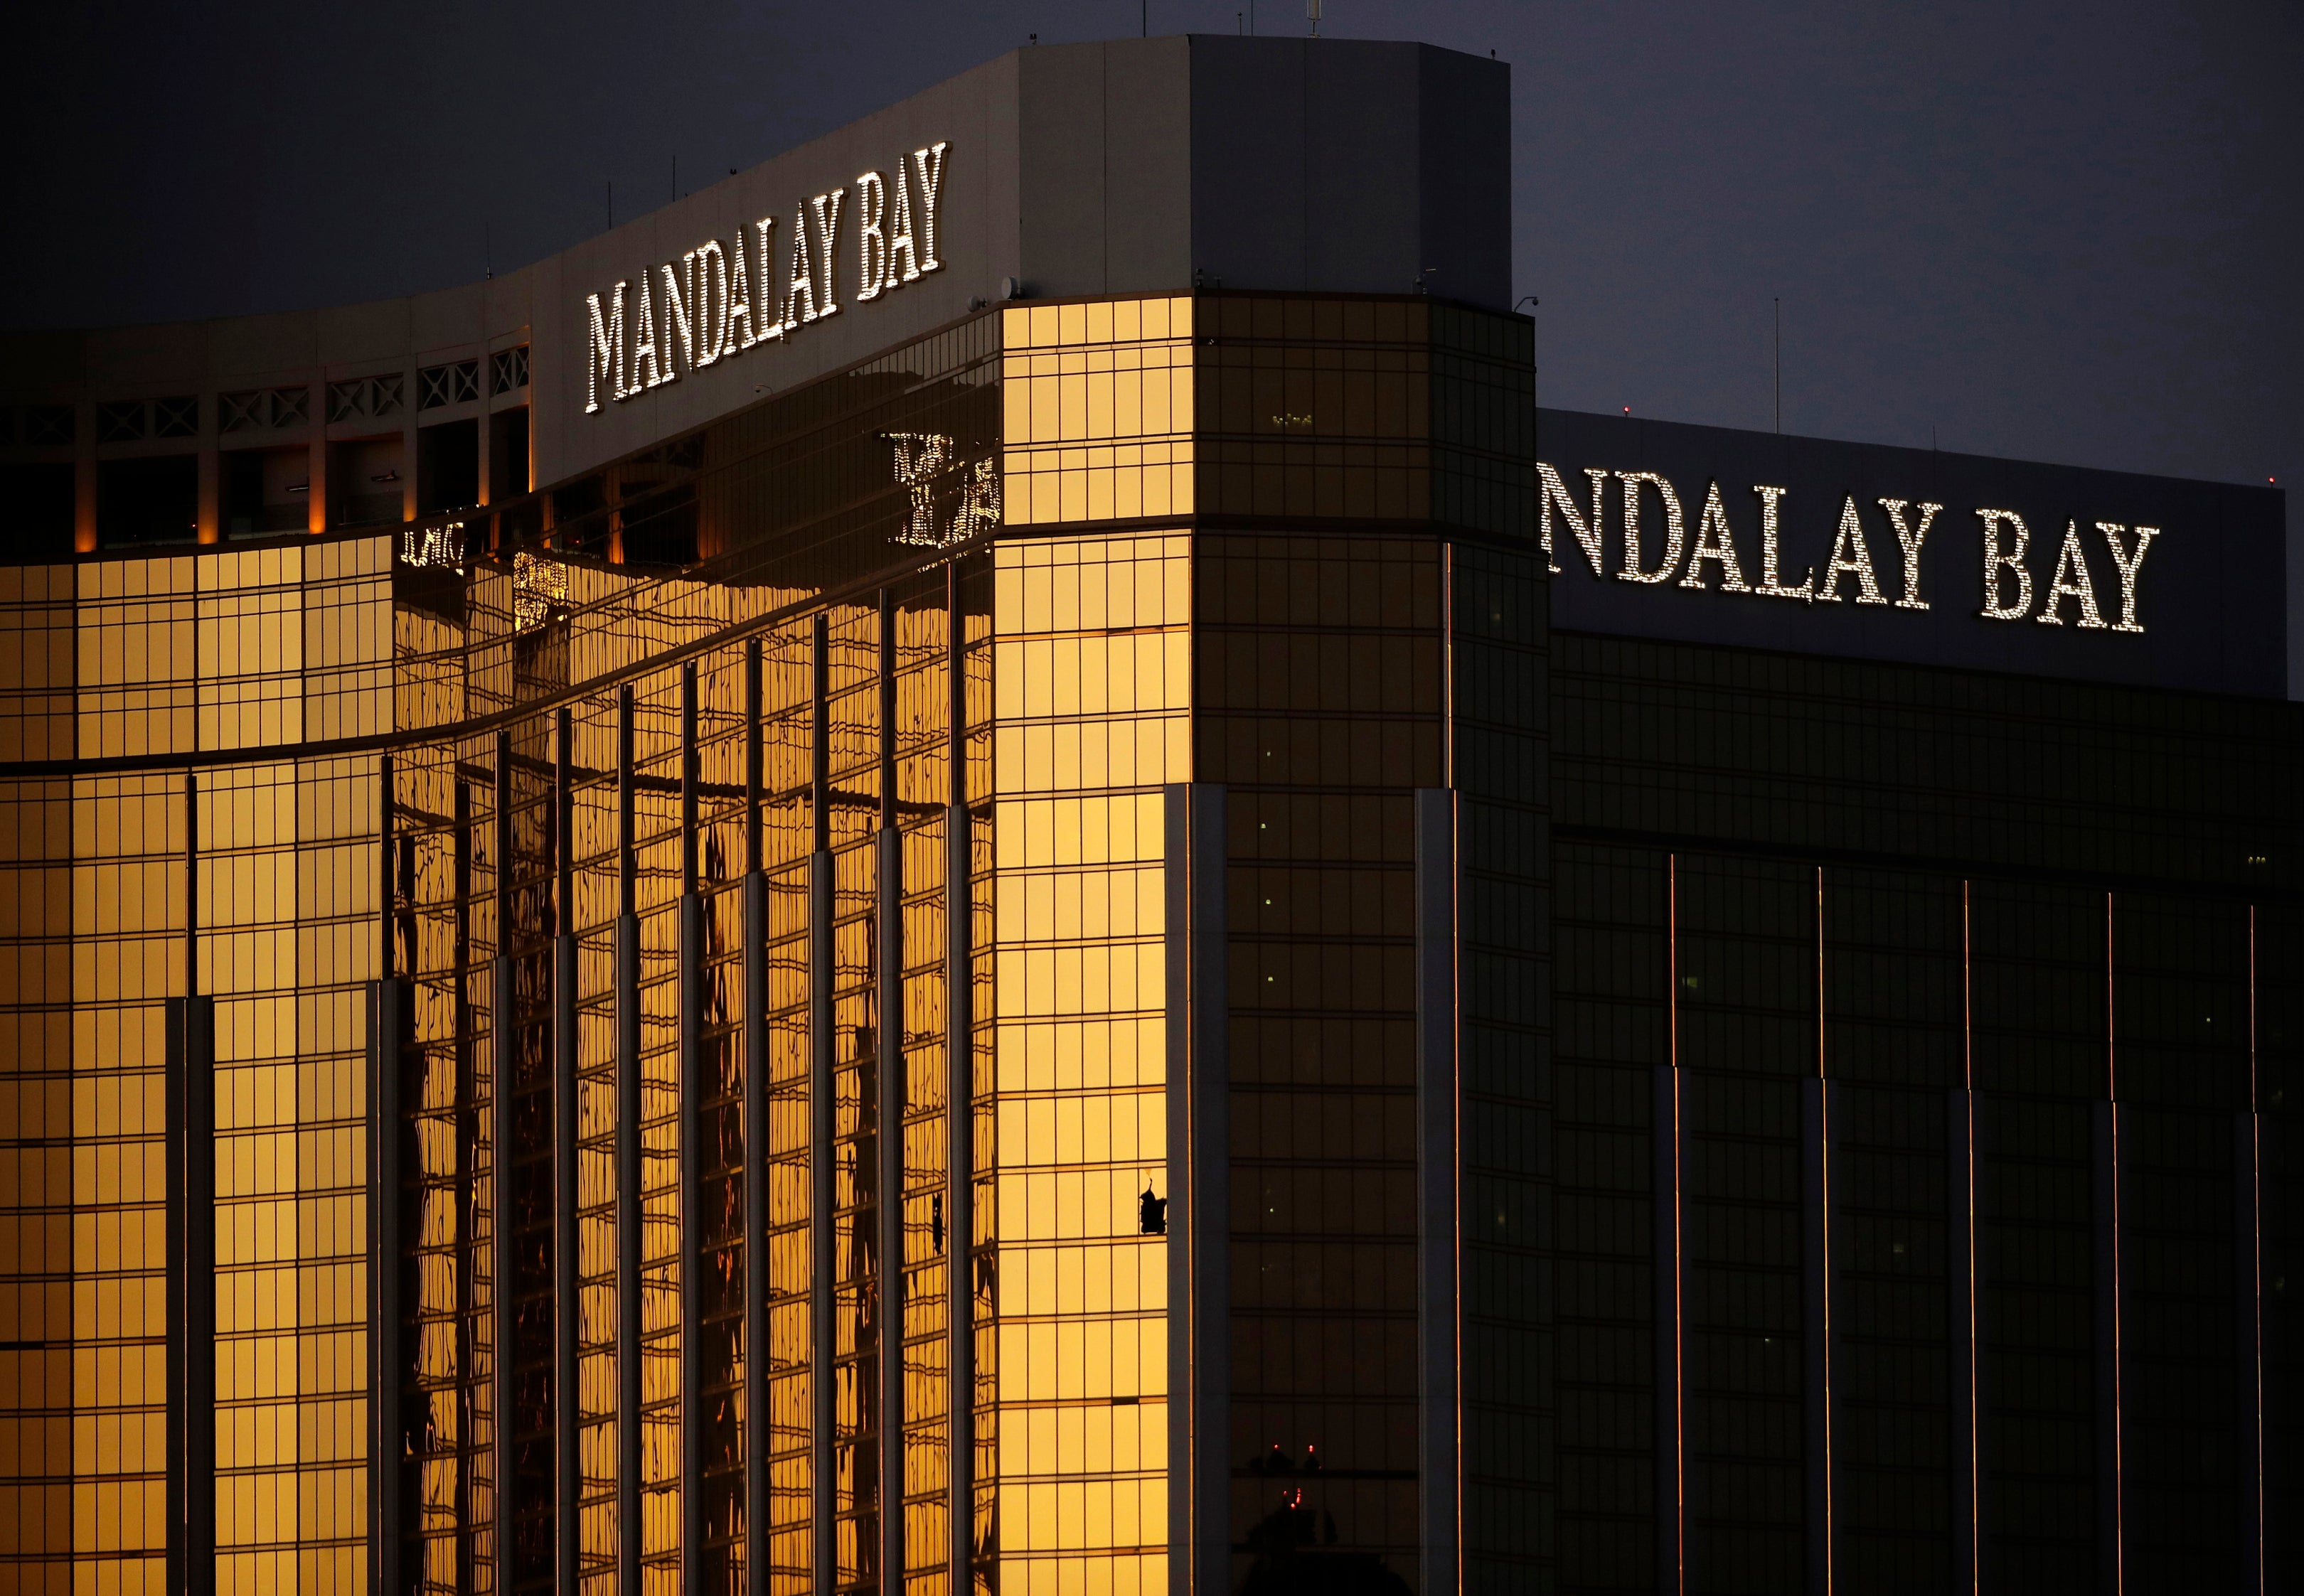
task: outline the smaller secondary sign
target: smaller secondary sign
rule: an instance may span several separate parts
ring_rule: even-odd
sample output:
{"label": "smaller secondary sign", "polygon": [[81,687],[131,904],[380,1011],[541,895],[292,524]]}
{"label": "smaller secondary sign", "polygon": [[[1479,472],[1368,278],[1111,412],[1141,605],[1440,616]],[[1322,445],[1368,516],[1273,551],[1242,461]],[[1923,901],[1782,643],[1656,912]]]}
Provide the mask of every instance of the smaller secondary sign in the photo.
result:
{"label": "smaller secondary sign", "polygon": [[[1682,588],[1732,594],[1801,602],[1889,606],[1855,494],[1842,494],[1835,530],[1823,567],[1807,566],[1796,582],[1785,580],[1781,540],[1783,486],[1756,484],[1758,554],[1756,579],[1749,580],[1716,478],[1707,483],[1691,540],[1683,505],[1671,480],[1657,472],[1584,469],[1591,488],[1588,516],[1554,465],[1540,460],[1540,539],[1553,574],[1561,573],[1554,514],[1574,536],[1595,577],[1605,576],[1604,545],[1611,480],[1617,486],[1618,580],[1644,585],[1673,582]],[[2063,626],[2068,606],[2077,627],[2140,634],[2139,587],[2145,558],[2160,528],[2095,520],[2117,575],[2118,618],[2107,623],[2078,519],[2069,519],[2037,614],[2032,614],[2036,588],[2029,557],[2033,534],[2020,511],[1978,506],[1973,512],[1981,523],[1982,619]],[[1909,611],[1931,608],[1923,593],[1923,558],[1943,503],[1882,495],[1876,501],[1901,556],[1901,592],[1892,604]],[[1640,506],[1650,491],[1663,511],[1656,564],[1644,570]]]}
{"label": "smaller secondary sign", "polygon": [[877,170],[794,204],[787,246],[778,247],[775,216],[762,216],[729,241],[707,240],[673,261],[646,266],[637,277],[586,295],[587,357],[586,415],[631,399],[764,344],[782,342],[806,326],[840,313],[843,297],[843,227],[855,250],[855,274],[848,283],[850,301],[866,304],[941,269],[936,237],[948,141],[938,141],[899,159],[893,178]]}
{"label": "smaller secondary sign", "polygon": [[2285,504],[2276,490],[1547,410],[1539,418],[1536,528],[1552,573],[1553,623],[1564,629],[2186,689],[2285,697]]}

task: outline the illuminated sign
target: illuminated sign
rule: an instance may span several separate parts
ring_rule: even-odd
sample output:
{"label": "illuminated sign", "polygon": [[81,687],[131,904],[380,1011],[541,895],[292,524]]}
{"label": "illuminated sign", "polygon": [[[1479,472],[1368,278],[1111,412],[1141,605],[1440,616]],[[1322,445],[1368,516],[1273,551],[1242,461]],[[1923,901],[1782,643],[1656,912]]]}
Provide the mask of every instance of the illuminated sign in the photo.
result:
{"label": "illuminated sign", "polygon": [[400,561],[412,568],[453,570],[461,576],[465,570],[466,524],[462,519],[438,522],[410,524],[401,535]]}
{"label": "illuminated sign", "polygon": [[[1581,503],[1553,464],[1539,462],[1539,536],[1552,573],[1562,572],[1554,522],[1571,537],[1595,578],[1722,593],[1756,598],[1927,610],[1923,558],[1943,545],[1929,542],[1944,504],[1884,496],[1860,507],[1854,494],[1843,494],[1829,554],[1821,570],[1812,566],[1788,581],[1782,552],[1783,486],[1754,484],[1758,580],[1751,580],[1717,480],[1707,483],[1691,540],[1681,498],[1670,480],[1657,472],[1585,469],[1589,502]],[[2035,555],[2033,529],[2012,509],[1977,508],[1983,600],[1978,614],[1986,620],[2141,634],[2139,578],[2157,528],[2096,520],[2086,535],[2077,519],[2068,521],[2052,563]],[[1604,570],[1610,501],[1614,501],[1618,562],[1613,574]],[[1654,545],[1647,537],[1649,503],[1660,511],[1662,524]],[[2035,581],[2036,565],[2049,569],[2046,581]]]}
{"label": "illuminated sign", "polygon": [[777,246],[777,218],[764,215],[729,241],[707,240],[673,262],[653,264],[631,279],[587,295],[587,414],[598,413],[605,401],[620,402],[765,344],[784,341],[805,326],[840,313],[843,225],[852,238],[856,266],[850,299],[867,303],[942,268],[936,244],[947,141],[939,141],[899,159],[893,180],[877,170],[794,205],[787,247]]}

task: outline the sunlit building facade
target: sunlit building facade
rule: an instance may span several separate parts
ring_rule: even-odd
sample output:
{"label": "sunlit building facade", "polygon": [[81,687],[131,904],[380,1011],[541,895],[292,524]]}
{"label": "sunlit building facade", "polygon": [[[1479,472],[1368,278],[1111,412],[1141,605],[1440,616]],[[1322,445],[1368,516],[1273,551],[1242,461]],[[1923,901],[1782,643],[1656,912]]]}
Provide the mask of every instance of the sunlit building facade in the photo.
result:
{"label": "sunlit building facade", "polygon": [[946,1592],[2275,1589],[2297,1556],[2277,1507],[2294,1455],[2299,726],[2279,688],[2277,500],[2238,490],[1541,412],[1509,275],[1504,67],[1417,46],[1196,38],[1023,51],[487,285],[310,317],[11,340],[0,737],[7,1063],[0,1080],[0,1583],[22,1592]]}

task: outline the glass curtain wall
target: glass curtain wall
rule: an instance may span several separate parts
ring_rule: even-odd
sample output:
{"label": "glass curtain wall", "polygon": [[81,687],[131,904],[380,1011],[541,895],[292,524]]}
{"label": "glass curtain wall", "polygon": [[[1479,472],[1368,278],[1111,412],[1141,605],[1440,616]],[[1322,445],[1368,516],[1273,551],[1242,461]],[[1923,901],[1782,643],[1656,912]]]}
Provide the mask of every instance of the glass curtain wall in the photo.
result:
{"label": "glass curtain wall", "polygon": [[1008,308],[544,493],[409,535],[8,571],[9,941],[18,1124],[6,1286],[11,1570],[26,1588],[167,1588],[210,1556],[225,1590],[365,1588],[369,1504],[390,1516],[385,1577],[431,1592],[718,1590],[885,1590],[900,1560],[915,1589],[1146,1590],[1168,1578],[1166,786],[1236,787],[1230,823],[1234,1338],[1244,1350],[1221,1457],[1239,1573],[1275,1548],[1374,1560],[1420,1579],[1414,1144],[1399,1134],[1412,1089],[1412,795],[1454,785],[1464,797],[1465,1091],[1493,1133],[1467,1151],[1463,1332],[1467,1555],[1517,1568],[1546,1532],[1515,1470],[1549,1403],[1532,1347],[1542,1018],[1525,999],[1541,957],[1542,801],[1530,736],[1544,645],[1526,545],[1525,325],[1424,303],[1198,297]]}
{"label": "glass curtain wall", "polygon": [[[212,1558],[220,1590],[368,1589],[370,1493],[397,1488],[397,1582],[458,1592],[542,1587],[572,1554],[589,1590],[734,1589],[757,1554],[787,1589],[819,1589],[818,1492],[841,1526],[827,1551],[842,1586],[877,1588],[892,1555],[937,1585],[950,1563],[945,1266],[952,1237],[945,1021],[947,828],[957,801],[989,870],[989,742],[955,781],[953,715],[988,712],[988,564],[941,553],[998,524],[996,317],[982,318],[554,495],[409,535],[0,572],[6,625],[8,1146],[0,1300],[6,1583],[29,1591],[177,1589]],[[814,1021],[806,879],[817,851],[835,858],[836,1037]],[[764,1025],[741,1023],[751,870],[759,870]],[[831,1358],[809,1300],[824,1240],[841,1267]],[[757,1339],[744,1313],[754,1198],[767,1310]],[[746,1163],[751,1076],[763,1085],[758,1187]],[[390,1223],[400,1251],[371,1271],[371,1225]],[[375,1068],[396,1118],[369,1142]],[[812,1140],[812,1107],[838,1100],[833,1136]],[[834,1396],[829,1426],[809,1422],[816,1390]],[[825,1091],[815,1038],[836,1042]]]}
{"label": "glass curtain wall", "polygon": [[[1534,1577],[1550,1546],[1541,1147],[1548,1081],[1545,977],[1544,586],[1529,559],[1533,411],[1527,324],[1424,300],[1209,295],[1198,303],[1201,531],[1195,548],[1195,777],[1229,790],[1232,1426],[1226,1442],[1234,1579],[1311,1578],[1512,1587]],[[1451,795],[1451,990],[1419,990],[1417,793]],[[1419,1101],[1419,1016],[1434,1001],[1451,1009],[1450,1150],[1436,1152],[1435,1103]],[[1419,1169],[1436,1156],[1454,1167],[1446,1212],[1420,1218]],[[1455,1393],[1429,1389],[1420,1347],[1444,1347]],[[1437,1251],[1454,1286],[1436,1293],[1425,1281]]]}
{"label": "glass curtain wall", "polygon": [[993,1406],[978,1422],[997,1489],[995,1529],[1000,1591],[1148,1592],[1166,1588],[1168,1522],[1167,1255],[1161,1207],[1167,1201],[1164,914],[1165,785],[1189,770],[1189,539],[1152,534],[1131,537],[1012,540],[998,547],[995,574],[994,925],[990,1237],[980,1268],[998,1327],[987,1347]]}
{"label": "glass curtain wall", "polygon": [[[6,1336],[13,1509],[0,1548],[21,1589],[64,1589],[75,1567],[118,1590],[159,1590],[166,1583],[172,1440],[190,1423],[212,1440],[212,1465],[190,1489],[223,1580],[253,1586],[347,1580],[360,1561],[366,1336],[361,990],[374,973],[375,941],[355,933],[374,914],[375,761],[278,758],[286,747],[378,730],[389,638],[384,550],[345,545],[7,571],[9,756],[60,762],[266,747],[275,756],[205,771],[73,776],[8,783],[12,1134]],[[199,1265],[202,1318],[212,1339],[191,1406],[167,1310],[190,1246]],[[188,992],[208,1003],[198,1023],[212,1065],[171,1064]],[[188,1235],[177,1189],[197,1176],[202,1225]],[[170,1144],[171,1113],[198,1115],[201,1145]]]}
{"label": "glass curtain wall", "polygon": [[2285,975],[2294,823],[2269,798],[2295,778],[2283,707],[1563,635],[1553,647],[1559,1127],[1560,1588],[1567,1592],[1706,1590],[1842,1580],[1863,1590],[2098,1589],[2114,1568],[2150,1583],[2193,1568],[2240,1583],[2282,1533],[2254,1507],[2280,1439],[2258,1428],[2291,1335],[2274,1273],[2295,1231],[2279,1195],[2295,1177],[2285,1110],[2293,1031]]}

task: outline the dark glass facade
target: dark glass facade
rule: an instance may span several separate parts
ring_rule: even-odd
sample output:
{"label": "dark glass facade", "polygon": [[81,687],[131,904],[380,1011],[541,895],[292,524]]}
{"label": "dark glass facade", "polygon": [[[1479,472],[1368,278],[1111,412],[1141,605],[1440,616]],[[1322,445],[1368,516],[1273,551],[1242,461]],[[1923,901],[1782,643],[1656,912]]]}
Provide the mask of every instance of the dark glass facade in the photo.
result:
{"label": "dark glass facade", "polygon": [[2291,706],[1560,634],[1554,639],[1559,1358],[1562,1590],[1815,1589],[1823,1571],[1861,1590],[2277,1588],[2291,1559],[2279,1510],[2292,1438],[2295,1319],[2284,1274],[2297,1242],[2291,1004],[2297,741]]}

